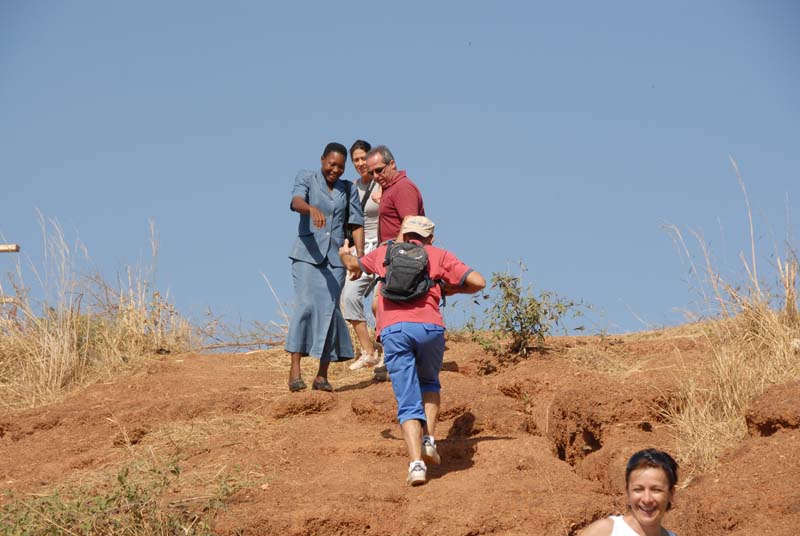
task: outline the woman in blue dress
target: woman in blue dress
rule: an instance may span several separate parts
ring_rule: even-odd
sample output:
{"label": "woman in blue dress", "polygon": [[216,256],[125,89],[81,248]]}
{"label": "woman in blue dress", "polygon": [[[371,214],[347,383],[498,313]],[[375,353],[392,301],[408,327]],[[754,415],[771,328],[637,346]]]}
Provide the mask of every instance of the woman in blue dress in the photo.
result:
{"label": "woman in blue dress", "polygon": [[[346,271],[337,253],[345,238],[345,224],[350,227],[358,256],[364,255],[363,217],[357,189],[351,187],[348,200],[346,181],[340,180],[345,168],[347,149],[340,143],[328,143],[321,157],[321,169],[315,171],[301,170],[295,178],[290,209],[300,214],[297,238],[290,254],[295,292],[295,309],[289,328],[285,348],[291,355],[291,365],[289,377],[289,389],[293,392],[305,389],[306,385],[301,377],[300,361],[302,356],[310,356],[319,359],[319,367],[311,389],[327,391],[333,390],[327,378],[329,362],[353,359],[354,352],[346,324],[339,307],[339,299],[345,279]],[[345,222],[349,206],[349,220]]]}

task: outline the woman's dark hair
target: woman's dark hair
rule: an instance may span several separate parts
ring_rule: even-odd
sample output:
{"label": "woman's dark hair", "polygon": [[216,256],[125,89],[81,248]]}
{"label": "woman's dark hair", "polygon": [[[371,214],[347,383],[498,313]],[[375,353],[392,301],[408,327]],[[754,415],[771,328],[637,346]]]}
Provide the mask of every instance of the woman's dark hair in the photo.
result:
{"label": "woman's dark hair", "polygon": [[354,151],[360,149],[368,153],[371,149],[370,143],[364,140],[358,139],[352,145],[350,149],[350,156],[352,160]]}
{"label": "woman's dark hair", "polygon": [[335,152],[340,154],[347,158],[347,150],[343,144],[336,142],[332,142],[327,144],[323,152],[322,157],[323,158],[327,157],[331,152]]}
{"label": "woman's dark hair", "polygon": [[[638,451],[631,456],[627,463],[625,476],[626,488],[628,487],[631,473],[637,469],[648,468],[659,468],[663,470],[667,477],[670,489],[674,488],[678,479],[678,463],[666,452],[652,448]],[[667,505],[667,511],[672,508],[671,502]]]}

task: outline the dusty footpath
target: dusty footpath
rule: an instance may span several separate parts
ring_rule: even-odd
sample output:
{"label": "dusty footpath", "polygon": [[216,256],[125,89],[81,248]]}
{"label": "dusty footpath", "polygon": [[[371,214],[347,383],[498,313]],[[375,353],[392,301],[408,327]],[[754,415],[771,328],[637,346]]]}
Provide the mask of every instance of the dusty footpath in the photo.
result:
{"label": "dusty footpath", "polygon": [[[90,486],[137,459],[175,465],[181,470],[164,501],[164,508],[192,508],[215,496],[221,498],[211,521],[214,533],[264,535],[570,535],[596,518],[622,510],[623,466],[630,453],[653,445],[674,452],[675,440],[660,414],[678,380],[708,355],[700,338],[675,330],[614,337],[553,338],[546,351],[504,368],[472,342],[449,340],[442,376],[443,402],[437,437],[443,465],[431,468],[426,486],[406,487],[407,458],[395,419],[395,407],[389,383],[372,383],[370,371],[349,372],[343,364],[332,366],[333,393],[307,391],[290,395],[286,387],[287,361],[284,352],[165,356],[109,383],[96,384],[70,395],[63,402],[28,410],[0,413],[0,488],[19,496],[49,492],[61,486]],[[683,482],[665,525],[682,536],[733,535],[796,535],[800,522],[800,382],[773,387],[754,403],[748,417],[749,435],[739,444],[729,445],[718,469],[708,475],[681,475]],[[304,360],[304,378],[312,378],[312,360]]]}

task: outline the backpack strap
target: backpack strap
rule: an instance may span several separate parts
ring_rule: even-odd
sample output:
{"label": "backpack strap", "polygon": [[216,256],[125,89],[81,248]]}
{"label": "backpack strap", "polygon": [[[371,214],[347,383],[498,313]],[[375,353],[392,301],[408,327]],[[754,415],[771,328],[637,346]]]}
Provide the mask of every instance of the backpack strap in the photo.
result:
{"label": "backpack strap", "polygon": [[370,181],[370,183],[361,201],[361,205],[362,211],[363,212],[370,196],[374,188],[376,183],[374,179]]}
{"label": "backpack strap", "polygon": [[[439,285],[441,290],[441,307],[446,307],[445,283],[443,279],[439,278],[431,281],[435,284]],[[377,275],[370,283],[365,290],[364,297],[367,297],[374,289],[379,281],[383,281],[386,279]],[[394,241],[390,240],[386,245],[387,248],[383,263],[384,266],[388,266],[390,262],[391,247]]]}
{"label": "backpack strap", "polygon": [[373,290],[376,286],[379,281],[383,279],[384,278],[378,277],[376,276],[369,284],[365,290],[364,297],[367,297]]}
{"label": "backpack strap", "polygon": [[[377,275],[370,283],[365,290],[364,297],[367,297],[373,290],[379,281],[382,281],[386,279]],[[391,248],[393,241],[391,240],[386,243],[386,252],[383,263],[384,266],[388,266],[390,260],[390,256]]]}
{"label": "backpack strap", "polygon": [[[439,285],[441,290],[441,307],[445,307],[446,305],[445,287],[445,283],[443,279],[439,278],[440,279],[431,279],[428,273],[428,278],[435,284]],[[389,260],[388,251],[389,251],[387,248],[387,256],[384,262],[384,265],[387,265]]]}
{"label": "backpack strap", "polygon": [[385,267],[389,265],[391,259],[390,256],[391,252],[391,248],[394,242],[394,240],[389,240],[386,244],[386,252],[385,257],[383,262],[383,266]]}

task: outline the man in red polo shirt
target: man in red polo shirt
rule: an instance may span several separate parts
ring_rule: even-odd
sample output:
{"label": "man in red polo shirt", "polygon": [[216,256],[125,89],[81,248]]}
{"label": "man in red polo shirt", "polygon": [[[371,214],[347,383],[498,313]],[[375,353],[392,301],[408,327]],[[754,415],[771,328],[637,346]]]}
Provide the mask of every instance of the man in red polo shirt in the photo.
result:
{"label": "man in red polo shirt", "polygon": [[[410,216],[405,218],[399,231],[404,242],[413,242],[423,246],[428,257],[427,269],[430,279],[443,282],[444,288],[435,283],[426,294],[409,301],[396,301],[380,295],[376,331],[380,332],[387,366],[398,407],[398,417],[411,460],[406,481],[413,486],[424,484],[426,480],[427,464],[439,464],[440,460],[434,437],[440,404],[440,389],[439,374],[442,368],[445,343],[444,335],[445,327],[439,304],[443,292],[448,295],[459,293],[471,294],[482,290],[486,283],[482,275],[469,267],[448,251],[432,245],[434,226],[433,222],[424,216]],[[346,240],[338,254],[348,271],[375,274],[385,278],[387,269],[384,262],[388,245],[384,244],[360,259],[351,254]]]}
{"label": "man in red polo shirt", "polygon": [[397,170],[396,163],[390,150],[383,144],[370,150],[367,155],[367,164],[369,173],[380,186],[382,191],[380,200],[378,225],[379,233],[379,244],[397,238],[402,223],[405,217],[415,215],[425,215],[422,196],[419,189],[407,176],[404,170]]}
{"label": "man in red polo shirt", "polygon": [[[367,154],[367,165],[370,176],[378,183],[382,191],[379,204],[378,219],[378,237],[379,243],[385,243],[389,240],[394,240],[397,236],[404,218],[415,215],[425,215],[422,196],[419,189],[407,176],[404,170],[398,171],[392,152],[384,144],[371,149]],[[380,363],[374,368],[374,380],[379,381],[385,381],[389,379],[387,370],[382,358]],[[373,300],[373,312],[378,304]]]}

